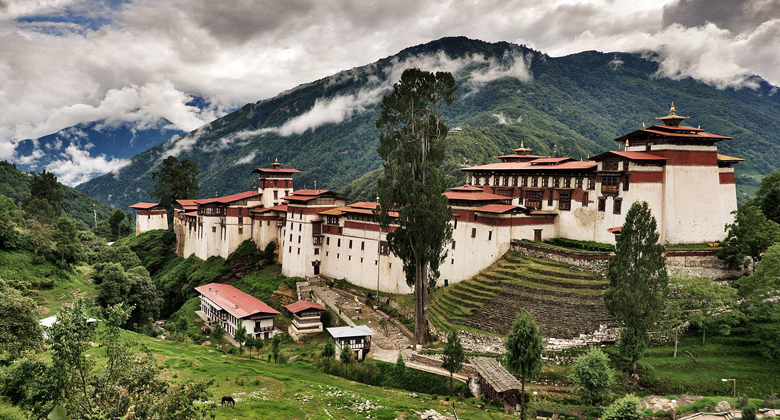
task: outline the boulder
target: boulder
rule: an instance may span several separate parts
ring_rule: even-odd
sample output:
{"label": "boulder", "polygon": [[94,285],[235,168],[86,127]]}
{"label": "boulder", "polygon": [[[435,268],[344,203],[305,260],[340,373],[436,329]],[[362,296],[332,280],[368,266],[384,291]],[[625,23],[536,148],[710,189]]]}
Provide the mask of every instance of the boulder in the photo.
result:
{"label": "boulder", "polygon": [[716,404],[715,409],[716,412],[722,412],[731,410],[731,405],[726,401],[721,401]]}

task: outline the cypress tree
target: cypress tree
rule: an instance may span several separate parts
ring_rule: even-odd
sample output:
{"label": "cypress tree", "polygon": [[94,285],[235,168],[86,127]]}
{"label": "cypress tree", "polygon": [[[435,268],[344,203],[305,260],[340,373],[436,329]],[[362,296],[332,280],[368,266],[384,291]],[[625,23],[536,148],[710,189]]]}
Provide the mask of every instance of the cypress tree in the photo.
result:
{"label": "cypress tree", "polygon": [[521,402],[521,419],[525,418],[525,382],[532,380],[538,375],[542,368],[543,364],[542,358],[543,348],[543,343],[538,326],[534,321],[530,312],[523,310],[518,315],[506,339],[505,344],[507,351],[506,356],[506,364],[509,371],[520,377],[521,384],[521,388],[519,397]]}
{"label": "cypress tree", "polygon": [[609,260],[607,277],[610,285],[604,296],[606,306],[612,316],[625,325],[621,332],[619,348],[622,355],[631,360],[631,372],[636,375],[637,364],[649,343],[649,330],[659,318],[664,305],[668,283],[664,248],[659,242],[656,222],[646,202],[635,202],[629,210],[620,235],[617,241],[615,255]]}

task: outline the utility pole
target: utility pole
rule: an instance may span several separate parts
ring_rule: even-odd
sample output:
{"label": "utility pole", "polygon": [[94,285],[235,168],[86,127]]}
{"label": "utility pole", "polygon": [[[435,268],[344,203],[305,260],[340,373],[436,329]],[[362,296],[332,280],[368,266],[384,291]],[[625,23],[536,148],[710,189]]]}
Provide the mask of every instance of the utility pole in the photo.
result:
{"label": "utility pole", "polygon": [[733,383],[733,398],[732,415],[732,419],[735,419],[736,413],[736,401],[737,403],[736,396],[736,379],[729,379],[723,378],[722,381],[725,382],[732,381]]}

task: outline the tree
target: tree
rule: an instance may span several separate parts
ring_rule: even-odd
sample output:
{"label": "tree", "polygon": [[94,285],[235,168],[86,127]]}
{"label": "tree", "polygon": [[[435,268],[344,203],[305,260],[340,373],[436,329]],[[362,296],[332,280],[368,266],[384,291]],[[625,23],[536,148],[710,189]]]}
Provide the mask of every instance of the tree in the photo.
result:
{"label": "tree", "polygon": [[761,258],[761,254],[776,242],[780,242],[780,224],[768,219],[756,206],[748,206],[734,212],[735,216],[734,223],[726,225],[727,234],[718,256],[725,260],[727,266],[732,269],[747,269],[752,262],[754,271]]}
{"label": "tree", "polygon": [[608,356],[597,347],[591,347],[589,351],[576,359],[574,363],[570,378],[573,385],[573,389],[579,394],[581,398],[592,406],[594,402],[598,403],[609,397],[609,388],[613,379],[613,372],[611,368]]}
{"label": "tree", "polygon": [[176,199],[193,199],[198,198],[199,192],[199,186],[197,178],[198,172],[197,165],[194,161],[187,159],[179,162],[176,156],[169,156],[163,161],[162,168],[158,171],[152,173],[152,179],[157,182],[150,196],[158,199],[161,206],[167,209],[168,217],[168,222],[172,227],[173,204]]}
{"label": "tree", "polygon": [[610,285],[604,296],[606,306],[612,316],[623,323],[619,346],[621,354],[631,360],[631,370],[634,375],[637,371],[637,362],[644,352],[649,342],[649,330],[659,318],[665,299],[668,282],[663,246],[658,243],[660,237],[656,229],[656,222],[646,202],[636,202],[629,209],[620,235],[617,240],[615,255],[609,260],[607,274]]}
{"label": "tree", "polygon": [[240,325],[236,330],[233,336],[237,343],[239,344],[240,348],[240,354],[243,354],[243,346],[244,344],[247,340],[247,333],[246,329],[244,325]]}
{"label": "tree", "polygon": [[6,196],[0,195],[0,249],[13,249],[19,247],[22,241],[21,227],[23,223],[23,219],[19,210],[14,202],[14,200]]}
{"label": "tree", "polygon": [[221,346],[224,341],[224,336],[226,332],[224,328],[221,324],[222,323],[217,323],[215,327],[213,327],[211,332],[211,336],[215,343]]}
{"label": "tree", "polygon": [[402,387],[406,373],[406,367],[402,351],[401,353],[400,351],[393,369],[393,373],[395,377],[397,386]]}
{"label": "tree", "polygon": [[348,365],[354,362],[355,360],[355,356],[354,351],[348,346],[350,345],[343,345],[340,354],[340,361],[346,365]]}
{"label": "tree", "polygon": [[739,295],[742,301],[741,312],[745,314],[747,328],[750,335],[756,343],[763,356],[768,359],[775,359],[780,358],[780,306],[777,302],[780,298],[780,243],[769,248],[759,263],[755,271],[751,275],[742,277],[736,282]]}
{"label": "tree", "polygon": [[447,185],[445,173],[442,166],[445,154],[445,141],[448,129],[442,120],[443,107],[452,103],[457,86],[452,74],[444,72],[431,73],[412,68],[404,71],[399,82],[393,86],[393,91],[382,99],[377,127],[384,130],[380,135],[379,155],[385,160],[383,175],[378,180],[379,207],[374,211],[382,228],[388,230],[391,224],[398,227],[386,235],[390,251],[403,262],[407,283],[414,287],[415,317],[414,345],[427,343],[429,339],[427,320],[427,305],[428,289],[434,285],[439,275],[439,267],[446,257],[445,246],[452,238],[452,211],[443,193]]}
{"label": "tree", "polygon": [[125,213],[120,209],[116,209],[112,214],[109,219],[109,225],[111,230],[112,236],[115,241],[120,241],[122,233],[122,225],[125,219]]}
{"label": "tree", "polygon": [[755,204],[764,214],[770,220],[780,224],[780,171],[777,171],[762,178],[760,185],[755,194],[755,198],[749,204]]}
{"label": "tree", "polygon": [[39,254],[41,250],[48,250],[52,248],[53,244],[52,237],[53,239],[53,231],[51,226],[34,219],[28,221],[27,237],[33,248],[34,255],[33,262],[38,262]]}
{"label": "tree", "polygon": [[55,252],[62,264],[66,264],[75,262],[80,258],[82,250],[81,245],[78,239],[77,232],[75,225],[71,220],[65,217],[60,217],[54,226],[54,230],[53,239],[55,243]]}
{"label": "tree", "polygon": [[271,352],[274,362],[275,363],[279,363],[281,352],[280,345],[282,340],[280,335],[276,334],[275,334],[272,339],[272,352]]}
{"label": "tree", "polygon": [[[200,419],[212,409],[212,405],[194,403],[208,398],[207,389],[214,381],[167,383],[160,376],[162,370],[151,353],[133,354],[129,342],[121,338],[120,326],[125,323],[130,310],[122,305],[106,308],[105,329],[98,335],[95,330],[87,321],[88,313],[85,301],[79,300],[70,308],[62,308],[57,321],[49,331],[52,354],[51,379],[56,385],[52,404],[64,407],[69,417],[99,419],[134,418],[170,420],[177,419]],[[106,363],[98,365],[95,360],[84,353],[91,348],[90,343],[99,339],[105,351]]]}
{"label": "tree", "polygon": [[59,189],[59,184],[56,177],[53,173],[44,170],[41,173],[34,175],[30,187],[30,194],[26,199],[23,206],[24,210],[31,216],[45,223],[53,224],[61,214],[61,204],[62,198]]}
{"label": "tree", "polygon": [[462,367],[466,357],[458,335],[457,331],[453,330],[448,333],[446,345],[443,354],[442,367],[450,373],[450,390],[452,395],[454,387],[453,386],[453,373],[459,371]]}
{"label": "tree", "polygon": [[335,347],[334,342],[332,338],[329,338],[324,347],[322,352],[322,356],[326,358],[328,360],[333,357],[335,356]]}
{"label": "tree", "polygon": [[96,278],[100,280],[100,287],[98,297],[98,302],[105,307],[121,304],[134,308],[128,318],[126,327],[133,327],[137,328],[143,325],[147,325],[159,315],[162,304],[162,300],[159,296],[155,285],[146,269],[141,266],[133,267],[126,271],[120,263],[111,262],[100,264],[100,269],[96,269]]}
{"label": "tree", "polygon": [[601,418],[603,420],[640,420],[645,416],[639,409],[641,400],[632,394],[629,394],[616,401],[605,409]]}
{"label": "tree", "polygon": [[37,316],[39,312],[36,304],[31,298],[23,296],[18,290],[10,287],[0,287],[2,298],[0,302],[0,351],[7,361],[14,360],[26,351],[35,351],[41,348],[43,343],[43,333]]}
{"label": "tree", "polygon": [[530,312],[523,310],[518,315],[505,341],[506,353],[506,365],[508,370],[518,376],[521,382],[520,398],[521,404],[521,418],[525,418],[525,383],[534,379],[541,371],[543,364],[542,358],[543,348],[543,343],[538,326],[534,321]]}

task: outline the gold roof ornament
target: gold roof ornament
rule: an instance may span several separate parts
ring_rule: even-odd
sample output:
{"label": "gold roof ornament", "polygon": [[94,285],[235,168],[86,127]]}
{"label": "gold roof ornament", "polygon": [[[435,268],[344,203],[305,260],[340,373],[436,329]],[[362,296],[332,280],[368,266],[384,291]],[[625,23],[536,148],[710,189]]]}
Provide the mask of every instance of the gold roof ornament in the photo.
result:
{"label": "gold roof ornament", "polygon": [[378,193],[377,192],[376,198],[376,202],[378,203],[380,202],[380,198]]}
{"label": "gold roof ornament", "polygon": [[691,117],[681,116],[677,115],[675,107],[673,101],[671,104],[670,110],[668,115],[663,117],[658,117],[655,119],[663,121],[665,125],[675,127],[679,126],[681,122]]}
{"label": "gold roof ornament", "polygon": [[529,148],[525,148],[524,144],[523,140],[521,140],[521,144],[519,148],[517,148],[513,149],[514,152],[519,155],[526,155],[533,149]]}
{"label": "gold roof ornament", "polygon": [[275,162],[271,165],[275,168],[273,169],[279,169],[279,168],[282,164],[278,162],[278,158],[275,158]]}
{"label": "gold roof ornament", "polygon": [[314,190],[318,189],[317,188],[317,182],[318,181],[314,180]]}

